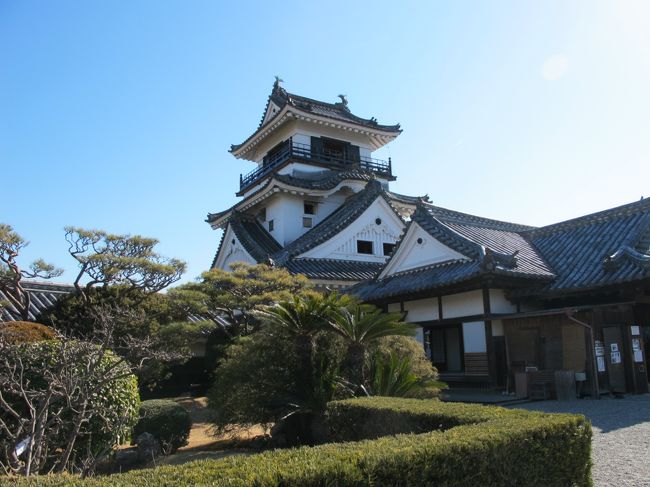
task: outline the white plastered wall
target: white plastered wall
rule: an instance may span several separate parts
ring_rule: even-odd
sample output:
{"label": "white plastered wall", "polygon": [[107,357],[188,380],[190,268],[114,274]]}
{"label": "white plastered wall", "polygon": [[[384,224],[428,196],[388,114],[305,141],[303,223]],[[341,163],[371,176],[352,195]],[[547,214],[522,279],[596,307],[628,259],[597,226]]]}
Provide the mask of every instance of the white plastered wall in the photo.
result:
{"label": "white plastered wall", "polygon": [[484,310],[482,291],[480,290],[471,291],[462,293],[443,296],[442,301],[443,315],[443,319],[472,316],[483,314]]}
{"label": "white plastered wall", "polygon": [[517,311],[516,305],[515,305],[506,299],[503,289],[489,289],[490,301],[490,309],[492,313],[513,313]]}
{"label": "white plastered wall", "polygon": [[438,309],[438,301],[436,297],[412,301],[406,301],[404,304],[404,309],[408,312],[406,320],[413,323],[426,321],[439,320]]}
{"label": "white plastered wall", "polygon": [[219,269],[230,270],[230,265],[235,262],[243,262],[249,264],[256,264],[255,260],[244,248],[239,241],[229,225],[223,238],[223,242],[215,263],[213,267]]}
{"label": "white plastered wall", "polygon": [[[383,243],[389,243],[394,244],[402,231],[404,224],[384,199],[378,195],[376,200],[353,222],[326,242],[300,255],[299,258],[325,258],[343,260],[351,260],[373,262],[384,262],[386,258],[383,254]],[[357,253],[357,240],[369,240],[373,242],[373,255]],[[379,225],[375,222],[378,218],[382,221]]]}
{"label": "white plastered wall", "polygon": [[483,321],[473,322],[463,323],[463,329],[464,351],[466,353],[484,353],[487,351],[485,331],[485,325]]}
{"label": "white plastered wall", "polygon": [[381,278],[400,272],[421,267],[451,260],[466,259],[466,257],[436,240],[416,223],[414,221],[410,226],[399,247],[396,253],[381,274]]}

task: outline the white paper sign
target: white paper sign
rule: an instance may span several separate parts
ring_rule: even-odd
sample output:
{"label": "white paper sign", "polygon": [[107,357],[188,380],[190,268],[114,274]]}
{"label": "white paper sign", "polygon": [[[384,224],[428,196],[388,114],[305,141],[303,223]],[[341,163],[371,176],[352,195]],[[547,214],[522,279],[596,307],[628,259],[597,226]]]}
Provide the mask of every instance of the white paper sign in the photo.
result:
{"label": "white paper sign", "polygon": [[612,353],[617,352],[619,351],[618,344],[616,343],[611,343],[610,348]]}
{"label": "white paper sign", "polygon": [[599,356],[598,358],[597,356],[597,368],[598,372],[604,372],[605,370],[605,360],[603,356]]}
{"label": "white paper sign", "polygon": [[634,325],[630,327],[630,329],[631,335],[636,336],[640,335],[640,328],[638,325]]}
{"label": "white paper sign", "polygon": [[643,362],[643,352],[640,350],[635,350],[634,353],[634,361],[635,363],[639,363]]}
{"label": "white paper sign", "polygon": [[621,362],[621,356],[620,352],[616,351],[613,351],[611,354],[611,363],[614,364],[620,364]]}

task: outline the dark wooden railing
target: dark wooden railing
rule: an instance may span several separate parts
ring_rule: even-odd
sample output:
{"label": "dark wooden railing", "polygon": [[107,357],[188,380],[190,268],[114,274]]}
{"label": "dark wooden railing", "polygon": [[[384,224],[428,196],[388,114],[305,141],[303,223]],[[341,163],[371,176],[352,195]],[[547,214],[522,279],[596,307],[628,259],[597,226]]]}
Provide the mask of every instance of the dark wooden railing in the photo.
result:
{"label": "dark wooden railing", "polygon": [[286,144],[274,153],[265,158],[263,165],[245,175],[240,175],[240,191],[272,172],[279,166],[291,159],[300,161],[324,163],[329,167],[339,170],[355,169],[373,172],[385,176],[392,177],[392,165],[391,158],[387,161],[373,158],[358,156],[350,156],[337,151],[317,150],[312,149],[310,145],[294,143],[289,139]]}

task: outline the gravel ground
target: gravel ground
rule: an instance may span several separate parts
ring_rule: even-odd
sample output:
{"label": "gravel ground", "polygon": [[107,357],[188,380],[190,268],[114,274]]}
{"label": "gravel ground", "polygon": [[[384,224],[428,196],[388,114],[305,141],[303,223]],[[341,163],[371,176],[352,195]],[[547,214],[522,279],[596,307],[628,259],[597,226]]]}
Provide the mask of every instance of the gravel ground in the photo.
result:
{"label": "gravel ground", "polygon": [[595,487],[615,486],[620,487],[637,487],[650,486],[650,394],[643,395],[629,395],[622,399],[581,400],[561,402],[556,400],[523,404],[512,407],[549,412],[563,412],[584,414],[592,423],[594,434],[592,451],[593,465],[593,476]]}

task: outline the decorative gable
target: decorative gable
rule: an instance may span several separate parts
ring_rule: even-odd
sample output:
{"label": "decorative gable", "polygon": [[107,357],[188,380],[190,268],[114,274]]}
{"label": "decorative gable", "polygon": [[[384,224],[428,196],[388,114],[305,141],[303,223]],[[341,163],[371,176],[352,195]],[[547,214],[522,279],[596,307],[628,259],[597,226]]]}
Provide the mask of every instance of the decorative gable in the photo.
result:
{"label": "decorative gable", "polygon": [[265,125],[265,124],[279,113],[280,109],[280,107],[273,102],[271,100],[268,104],[267,109],[262,121],[261,126]]}
{"label": "decorative gable", "polygon": [[383,278],[397,273],[443,262],[454,260],[469,260],[466,256],[450,248],[434,238],[414,221],[410,226],[395,254],[382,272],[379,278]]}
{"label": "decorative gable", "polygon": [[235,234],[230,225],[229,225],[225,232],[220,249],[214,263],[213,268],[228,270],[230,270],[230,265],[235,262],[242,262],[253,265],[257,263],[253,257],[247,252]]}
{"label": "decorative gable", "polygon": [[[375,201],[355,220],[327,241],[308,251],[294,258],[306,258],[349,260],[384,263],[387,257],[384,252],[384,243],[391,249],[398,239],[403,230],[404,223],[382,197],[377,197]],[[366,250],[362,253],[358,250]]]}

